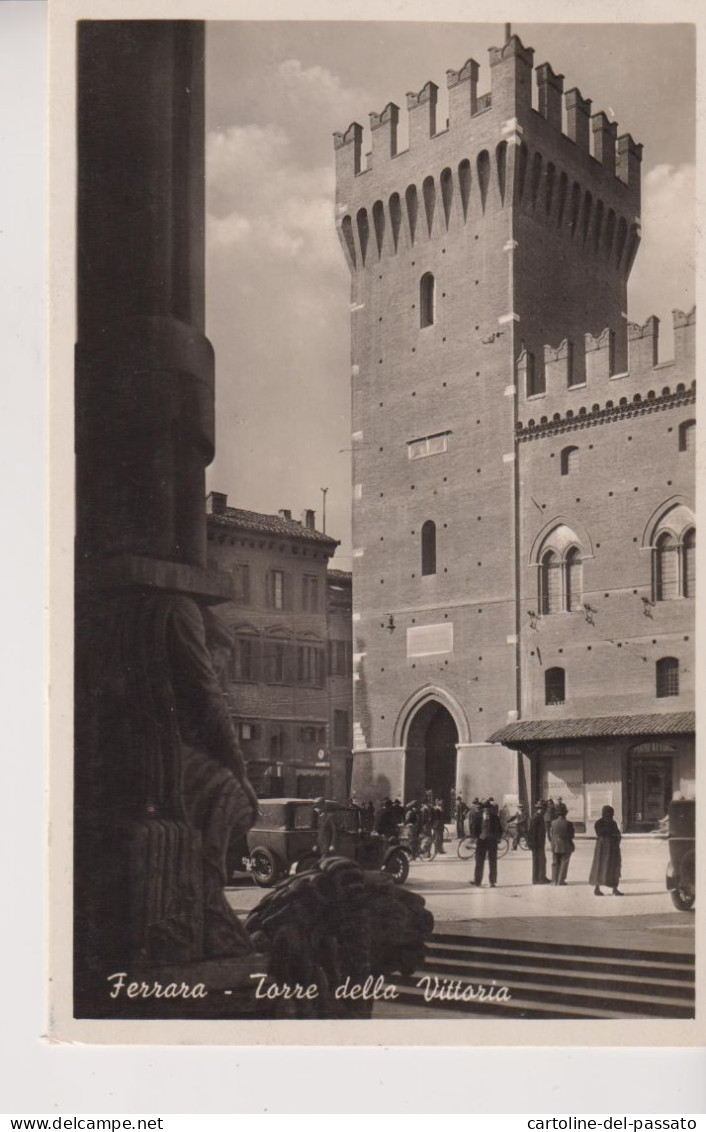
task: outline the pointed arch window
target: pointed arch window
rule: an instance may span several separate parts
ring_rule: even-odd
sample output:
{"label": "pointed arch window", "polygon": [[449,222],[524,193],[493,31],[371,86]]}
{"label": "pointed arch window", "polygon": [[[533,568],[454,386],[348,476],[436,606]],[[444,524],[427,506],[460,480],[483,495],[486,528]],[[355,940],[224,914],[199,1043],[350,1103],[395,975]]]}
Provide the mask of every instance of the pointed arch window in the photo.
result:
{"label": "pointed arch window", "polygon": [[674,657],[663,657],[656,662],[656,698],[664,698],[679,695],[679,660]]}
{"label": "pointed arch window", "polygon": [[422,277],[420,281],[420,327],[425,328],[434,324],[435,316],[435,280],[432,272],[427,272]]}
{"label": "pointed arch window", "polygon": [[421,531],[421,555],[422,559],[421,568],[421,572],[423,576],[433,575],[436,574],[436,526],[433,520],[427,520],[423,525]]}
{"label": "pointed arch window", "polygon": [[583,553],[577,536],[568,526],[561,524],[551,531],[540,548],[538,561],[539,569],[539,607],[542,615],[549,615],[562,612],[574,612],[582,609],[583,585]]}
{"label": "pointed arch window", "polygon": [[663,514],[653,531],[651,538],[653,558],[653,600],[659,602],[694,596],[695,584],[696,550],[694,516],[690,508],[683,503],[675,503]]}
{"label": "pointed arch window", "polygon": [[545,704],[550,706],[563,704],[565,700],[566,683],[565,678],[565,670],[560,667],[553,667],[546,670],[545,677]]}

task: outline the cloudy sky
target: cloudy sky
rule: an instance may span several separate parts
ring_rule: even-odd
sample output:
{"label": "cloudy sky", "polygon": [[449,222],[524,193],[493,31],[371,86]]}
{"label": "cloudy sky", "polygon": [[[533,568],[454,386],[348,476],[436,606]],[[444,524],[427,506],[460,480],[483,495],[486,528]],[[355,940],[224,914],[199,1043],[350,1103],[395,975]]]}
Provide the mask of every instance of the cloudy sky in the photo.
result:
{"label": "cloudy sky", "polygon": [[[342,541],[335,564],[350,569],[349,277],[334,229],[333,132],[356,120],[368,128],[368,113],[392,101],[405,108],[405,91],[420,89],[429,78],[440,86],[440,120],[445,119],[445,71],[459,68],[470,55],[481,64],[480,91],[490,89],[487,48],[502,42],[502,24],[312,23],[275,21],[208,24],[207,77],[207,327],[217,358],[217,457],[209,473],[209,487],[228,493],[231,504],[271,513],[288,506],[296,517],[306,507],[314,507],[321,526],[321,487],[327,487],[327,531]],[[693,305],[693,223],[695,120],[695,69],[692,30],[688,25],[514,25],[513,29],[535,52],[535,65],[547,61],[593,102],[593,112],[604,109],[643,146],[643,240],[630,283],[630,318],[641,322],[654,312],[663,320],[665,355],[670,355],[671,308]]]}

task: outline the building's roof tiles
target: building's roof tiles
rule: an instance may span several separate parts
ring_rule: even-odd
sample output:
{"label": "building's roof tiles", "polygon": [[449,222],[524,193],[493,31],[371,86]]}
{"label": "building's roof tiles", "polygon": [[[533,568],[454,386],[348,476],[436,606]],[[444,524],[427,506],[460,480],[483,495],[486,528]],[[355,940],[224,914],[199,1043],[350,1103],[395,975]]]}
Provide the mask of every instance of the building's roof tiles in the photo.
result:
{"label": "building's roof tiles", "polygon": [[278,515],[269,515],[227,506],[224,512],[208,514],[209,525],[233,528],[240,530],[325,544],[333,548],[339,545],[339,541],[326,534],[310,528],[295,520],[288,520]]}
{"label": "building's roof tiles", "polygon": [[352,572],[329,568],[327,572],[327,577],[331,582],[348,583],[352,583]]}
{"label": "building's roof tiles", "polygon": [[695,713],[691,711],[672,713],[661,713],[638,715],[615,715],[603,717],[555,720],[527,720],[510,724],[493,733],[489,741],[512,745],[524,743],[556,740],[590,738],[607,738],[619,736],[643,736],[692,734],[695,729]]}

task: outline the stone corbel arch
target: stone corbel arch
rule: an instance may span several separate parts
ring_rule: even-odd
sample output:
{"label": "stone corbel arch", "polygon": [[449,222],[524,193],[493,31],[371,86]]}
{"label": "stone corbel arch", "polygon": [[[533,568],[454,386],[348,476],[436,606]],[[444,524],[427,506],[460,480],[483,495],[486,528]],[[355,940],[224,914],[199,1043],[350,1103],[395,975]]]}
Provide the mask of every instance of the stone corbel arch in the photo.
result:
{"label": "stone corbel arch", "polygon": [[393,747],[405,748],[408,742],[410,727],[418,711],[427,704],[433,701],[438,702],[448,710],[456,726],[459,744],[469,744],[471,740],[471,731],[465,711],[458,700],[450,693],[437,685],[427,684],[410,695],[402,706],[395,723],[393,734]]}

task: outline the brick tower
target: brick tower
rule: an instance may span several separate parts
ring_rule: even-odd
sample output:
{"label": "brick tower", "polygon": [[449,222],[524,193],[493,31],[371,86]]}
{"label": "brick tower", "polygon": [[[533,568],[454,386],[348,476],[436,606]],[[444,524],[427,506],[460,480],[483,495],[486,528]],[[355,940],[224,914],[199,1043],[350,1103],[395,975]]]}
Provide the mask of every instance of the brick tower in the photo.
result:
{"label": "brick tower", "polygon": [[501,48],[490,48],[491,92],[478,94],[478,64],[470,58],[459,71],[448,71],[449,121],[437,124],[437,86],[431,82],[408,98],[409,148],[397,151],[399,108],[393,103],[371,116],[372,152],[362,162],[362,128],[357,122],[335,137],[338,231],[351,274],[355,736],[353,788],[361,796],[414,796],[430,790],[449,806],[455,791],[510,796],[524,792],[524,758],[488,737],[523,713],[521,638],[523,623],[520,475],[517,458],[518,402],[544,397],[547,367],[561,359],[569,388],[586,382],[585,335],[605,337],[611,374],[627,369],[627,280],[639,242],[641,148],[574,88],[563,94],[564,78],[545,63],[536,68],[536,109],[533,105],[533,52],[512,35]]}

